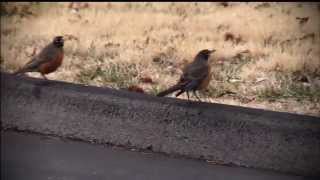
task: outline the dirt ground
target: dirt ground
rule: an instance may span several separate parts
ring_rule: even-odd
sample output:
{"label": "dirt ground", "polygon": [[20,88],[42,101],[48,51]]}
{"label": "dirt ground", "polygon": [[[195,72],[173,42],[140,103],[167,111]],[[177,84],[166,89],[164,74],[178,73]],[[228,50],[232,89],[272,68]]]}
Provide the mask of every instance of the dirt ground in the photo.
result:
{"label": "dirt ground", "polygon": [[[188,3],[176,2],[154,3],[126,3],[106,2],[99,3],[1,3],[1,71],[12,72],[20,68],[57,35],[64,35],[68,38],[65,43],[65,56],[63,64],[58,71],[47,76],[50,79],[96,86],[107,86],[115,88],[154,94],[176,83],[181,74],[181,70],[186,63],[192,61],[196,53],[203,49],[217,49],[216,53],[209,59],[212,67],[212,80],[207,90],[200,93],[203,101],[258,108],[316,116],[320,116],[320,3],[316,2],[310,3],[266,3],[262,2],[250,3],[220,3],[216,2]],[[38,73],[28,73],[29,76],[42,78]],[[184,95],[178,98],[188,98]]]}

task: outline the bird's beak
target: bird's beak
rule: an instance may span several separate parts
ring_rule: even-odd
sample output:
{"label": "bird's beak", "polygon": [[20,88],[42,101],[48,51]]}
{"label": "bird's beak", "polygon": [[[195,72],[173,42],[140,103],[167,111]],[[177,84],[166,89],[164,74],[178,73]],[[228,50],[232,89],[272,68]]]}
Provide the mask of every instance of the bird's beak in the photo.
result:
{"label": "bird's beak", "polygon": [[213,49],[211,51],[210,49],[210,54],[211,54],[217,50]]}

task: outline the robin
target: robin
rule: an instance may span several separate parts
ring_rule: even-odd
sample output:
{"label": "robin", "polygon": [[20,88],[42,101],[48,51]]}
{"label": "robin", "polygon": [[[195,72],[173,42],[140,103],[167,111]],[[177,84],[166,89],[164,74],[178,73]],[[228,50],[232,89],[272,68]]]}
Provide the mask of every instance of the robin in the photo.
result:
{"label": "robin", "polygon": [[23,73],[30,72],[40,72],[43,78],[46,79],[45,74],[48,74],[53,72],[57,70],[57,68],[61,66],[63,60],[64,54],[63,50],[64,42],[63,36],[56,36],[51,43],[46,46],[40,53],[33,58],[20,69],[14,73],[14,75],[25,74]]}
{"label": "robin", "polygon": [[205,49],[206,50],[201,50],[195,57],[193,62],[189,64],[183,69],[183,73],[178,83],[168,89],[157,94],[158,97],[162,97],[179,90],[179,91],[175,96],[177,97],[183,93],[186,92],[189,100],[189,92],[192,91],[195,97],[200,101],[201,101],[199,97],[197,95],[196,91],[199,90],[205,89],[208,85],[211,79],[210,67],[208,61],[209,58],[211,53],[215,52],[215,50],[211,50]]}

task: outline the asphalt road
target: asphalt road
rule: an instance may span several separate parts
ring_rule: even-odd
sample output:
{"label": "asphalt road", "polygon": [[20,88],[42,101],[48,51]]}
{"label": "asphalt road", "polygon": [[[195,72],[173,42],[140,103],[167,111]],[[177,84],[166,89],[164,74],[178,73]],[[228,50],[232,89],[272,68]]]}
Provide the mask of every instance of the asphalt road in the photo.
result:
{"label": "asphalt road", "polygon": [[67,140],[53,137],[10,131],[1,131],[1,180],[88,180],[127,180],[159,180],[210,180],[274,180],[292,180],[309,179],[302,177],[246,168],[222,166],[210,164],[203,161],[180,158],[174,158],[155,153],[147,153],[130,151],[122,148],[91,144],[83,142]]}

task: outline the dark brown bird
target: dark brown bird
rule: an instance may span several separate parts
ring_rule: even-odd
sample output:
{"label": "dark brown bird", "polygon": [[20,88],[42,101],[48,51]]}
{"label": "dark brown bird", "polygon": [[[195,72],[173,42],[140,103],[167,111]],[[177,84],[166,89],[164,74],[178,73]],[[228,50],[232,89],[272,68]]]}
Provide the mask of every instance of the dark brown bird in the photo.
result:
{"label": "dark brown bird", "polygon": [[211,79],[210,67],[208,61],[209,58],[211,53],[215,52],[215,50],[210,50],[206,49],[201,51],[195,56],[195,57],[193,62],[189,64],[183,69],[183,73],[178,83],[168,89],[157,94],[158,97],[162,97],[179,90],[180,91],[176,94],[176,98],[177,97],[183,93],[186,92],[189,100],[189,92],[192,91],[196,98],[200,101],[201,101],[199,97],[197,95],[196,91],[199,90],[205,89],[208,85]]}
{"label": "dark brown bird", "polygon": [[41,73],[42,77],[45,79],[47,79],[44,74],[48,74],[53,72],[57,70],[61,65],[63,60],[64,54],[63,50],[64,42],[63,36],[56,36],[51,43],[46,46],[40,53],[33,58],[20,69],[14,73],[14,75],[25,74],[23,73],[30,72],[37,72]]}

